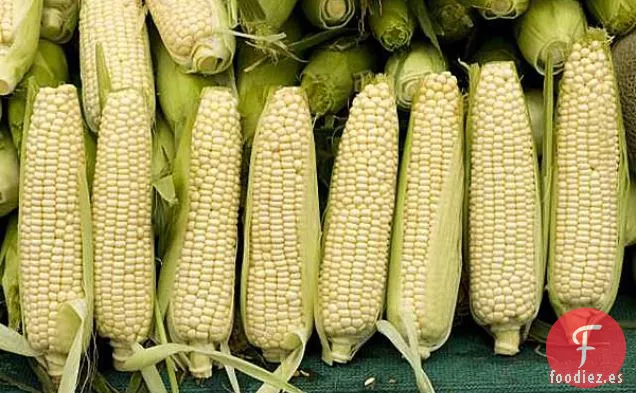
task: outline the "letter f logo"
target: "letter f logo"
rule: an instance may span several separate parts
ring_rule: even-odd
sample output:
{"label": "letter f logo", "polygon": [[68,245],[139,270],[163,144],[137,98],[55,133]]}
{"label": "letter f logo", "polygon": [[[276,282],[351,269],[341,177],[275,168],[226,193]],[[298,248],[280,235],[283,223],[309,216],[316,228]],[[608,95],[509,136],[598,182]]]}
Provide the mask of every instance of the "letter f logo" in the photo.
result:
{"label": "letter f logo", "polygon": [[[587,345],[588,341],[588,331],[595,330],[600,330],[602,327],[602,325],[586,325],[581,327],[574,331],[572,335],[572,339],[574,343],[581,346],[577,348],[577,351],[581,351],[581,362],[578,368],[580,369],[586,362],[586,354],[588,350],[593,350],[596,348]],[[582,332],[582,339],[580,343],[577,337],[577,335]]]}

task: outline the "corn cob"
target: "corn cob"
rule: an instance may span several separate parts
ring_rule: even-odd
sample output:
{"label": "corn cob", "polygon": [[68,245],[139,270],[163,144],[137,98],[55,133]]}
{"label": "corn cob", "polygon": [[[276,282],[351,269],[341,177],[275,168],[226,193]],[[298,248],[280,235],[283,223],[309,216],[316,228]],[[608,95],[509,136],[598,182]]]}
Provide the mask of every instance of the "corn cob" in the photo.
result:
{"label": "corn cob", "polygon": [[111,92],[107,97],[103,115],[105,120],[100,128],[93,188],[93,208],[95,267],[95,305],[97,329],[100,335],[109,339],[114,351],[115,368],[119,368],[131,353],[131,346],[147,338],[153,313],[155,284],[151,208],[152,202],[151,175],[151,117],[146,111],[145,95],[140,91],[132,89]]}
{"label": "corn cob", "polygon": [[317,327],[323,347],[323,360],[330,364],[334,361],[343,363],[351,360],[356,351],[375,331],[375,325],[383,310],[392,220],[394,207],[398,159],[398,121],[394,94],[386,77],[380,76],[368,84],[354,100],[340,144],[333,170],[324,223],[323,254],[318,287],[318,300],[316,314]]}
{"label": "corn cob", "polygon": [[470,170],[468,202],[468,250],[470,274],[470,298],[473,317],[481,325],[487,326],[495,337],[495,354],[515,355],[526,328],[536,315],[541,300],[545,264],[543,255],[541,210],[537,161],[531,126],[523,93],[513,62],[492,62],[486,64],[471,77],[471,96],[467,142],[469,153]]}
{"label": "corn cob", "polygon": [[[174,173],[179,201],[178,215],[167,257],[164,262],[160,279],[160,309],[167,308],[166,316],[171,338],[175,341],[203,349],[214,349],[227,344],[232,328],[236,253],[238,240],[238,218],[242,140],[237,102],[229,89],[217,87],[205,87],[202,92],[196,118],[193,128],[184,130]],[[211,360],[206,356],[192,351],[190,369],[192,375],[198,378],[209,378],[212,373]]]}
{"label": "corn cob", "polygon": [[280,87],[271,92],[258,124],[252,147],[245,216],[241,303],[242,320],[246,335],[251,344],[263,350],[264,358],[271,362],[283,362],[276,373],[289,380],[302,359],[306,343],[313,329],[313,301],[319,258],[320,224],[315,155],[312,124],[306,96],[299,87]]}
{"label": "corn cob", "polygon": [[215,74],[223,71],[231,65],[236,47],[235,37],[230,32],[232,25],[226,3],[222,0],[148,0],[146,2],[165,45],[175,62],[184,67],[187,72],[194,72],[208,74]]}
{"label": "corn cob", "polygon": [[37,49],[39,33],[39,23],[42,12],[43,0],[2,0],[0,4],[0,96],[10,94],[28,70],[31,65]]}
{"label": "corn cob", "polygon": [[80,0],[44,0],[44,6],[42,14],[41,27],[40,36],[57,43],[64,43],[69,41],[72,37],[76,28],[78,20],[80,5]]}
{"label": "corn cob", "polygon": [[566,61],[557,104],[556,126],[553,142],[554,166],[552,170],[552,211],[550,227],[548,286],[550,301],[558,315],[579,307],[592,307],[607,312],[613,304],[617,291],[623,257],[624,227],[626,200],[629,183],[627,172],[625,141],[615,77],[605,32],[601,30],[592,30],[587,36],[575,43]]}
{"label": "corn cob", "polygon": [[108,90],[136,89],[143,92],[148,112],[155,113],[155,103],[154,82],[144,10],[139,0],[83,0],[81,4],[80,17],[80,64],[83,89],[82,93],[87,124],[93,132],[98,132],[104,99],[108,94]]}
{"label": "corn cob", "polygon": [[58,45],[46,40],[39,40],[37,51],[32,64],[29,70],[13,92],[9,97],[7,115],[13,141],[18,150],[18,155],[21,155],[21,142],[26,110],[29,81],[33,78],[39,87],[55,87],[68,81],[69,77],[68,64],[62,46]]}
{"label": "corn cob", "polygon": [[[92,309],[91,266],[92,251],[85,246],[91,242],[90,222],[84,148],[84,132],[80,106],[76,90],[72,85],[63,85],[57,88],[41,88],[34,101],[28,127],[25,131],[25,141],[23,149],[19,223],[20,287],[23,321],[28,341],[33,349],[44,353],[44,364],[49,374],[56,379],[62,376],[65,363],[73,342],[75,321],[68,319],[68,312],[63,309],[73,302],[84,301],[88,311]],[[84,320],[88,327],[84,332],[84,346],[88,343],[92,318],[89,311]]]}
{"label": "corn cob", "polygon": [[[455,77],[446,72],[426,75],[415,96],[400,174],[394,226],[387,296],[387,319],[399,328],[405,322],[403,318],[406,314],[412,316],[418,336],[421,357],[428,358],[430,350],[435,350],[447,339],[452,323],[461,270],[461,212],[463,201],[463,136],[461,98]],[[405,338],[407,333],[402,327],[401,332]]]}

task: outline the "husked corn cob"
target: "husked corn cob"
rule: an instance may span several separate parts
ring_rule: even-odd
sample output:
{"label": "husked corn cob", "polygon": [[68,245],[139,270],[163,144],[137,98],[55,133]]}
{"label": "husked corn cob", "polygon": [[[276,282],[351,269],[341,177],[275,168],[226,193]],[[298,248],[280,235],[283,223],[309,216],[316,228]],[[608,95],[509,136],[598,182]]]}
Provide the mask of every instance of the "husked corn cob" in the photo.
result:
{"label": "husked corn cob", "polygon": [[[177,191],[181,205],[178,224],[178,238],[174,239],[170,253],[177,253],[175,272],[167,317],[172,339],[203,349],[217,348],[228,342],[232,327],[236,253],[238,240],[238,211],[240,199],[240,187],[242,140],[237,100],[229,89],[216,87],[205,87],[202,92],[197,115],[190,135],[182,135],[191,142],[183,142],[178,159],[184,161],[187,165],[177,164],[177,168],[184,168],[184,172],[177,175],[183,182],[182,188]],[[209,357],[192,352],[190,370],[194,377],[206,378],[212,375],[212,366]]]}
{"label": "husked corn cob", "polygon": [[523,330],[535,317],[540,303],[543,286],[544,266],[542,239],[542,226],[537,163],[532,131],[522,88],[512,62],[491,62],[484,65],[471,83],[471,105],[467,141],[470,151],[470,179],[468,205],[468,248],[470,275],[470,298],[472,315],[478,323],[488,327],[495,337],[495,353],[509,355],[517,353]]}
{"label": "husked corn cob", "polygon": [[552,179],[552,217],[550,229],[548,288],[551,303],[558,315],[579,307],[592,307],[608,312],[616,296],[623,257],[624,210],[626,193],[629,188],[626,170],[624,133],[620,119],[621,113],[613,67],[608,50],[607,37],[602,30],[594,30],[575,44],[566,61],[558,98],[554,144],[554,165]]}
{"label": "husked corn cob", "polygon": [[82,0],[80,14],[80,64],[83,89],[82,93],[87,124],[94,133],[98,131],[103,107],[102,98],[108,96],[108,90],[136,89],[143,92],[148,113],[155,113],[155,99],[153,75],[147,30],[145,24],[145,12],[140,0]]}
{"label": "husked corn cob", "polygon": [[114,350],[113,355],[116,369],[128,358],[134,343],[143,341],[148,336],[154,304],[154,262],[151,211],[152,199],[151,176],[151,121],[142,92],[133,88],[112,92],[108,95],[103,115],[105,121],[100,128],[93,188],[93,212],[95,263],[95,307],[97,328],[100,335],[109,338]]}
{"label": "husked corn cob", "polygon": [[400,172],[395,220],[393,228],[387,297],[387,319],[399,329],[402,336],[408,337],[403,325],[412,322],[417,334],[420,357],[425,359],[445,342],[451,330],[457,297],[461,271],[461,244],[463,193],[463,121],[462,99],[455,77],[447,72],[426,75],[415,94]]}
{"label": "husked corn cob", "polygon": [[57,88],[43,88],[36,94],[29,128],[26,132],[22,158],[22,181],[19,216],[20,292],[24,325],[29,343],[35,350],[44,352],[46,369],[52,377],[60,378],[72,342],[60,309],[66,303],[86,298],[84,271],[83,226],[80,199],[83,186],[84,197],[88,198],[88,191],[85,178],[84,130],[76,88],[71,85],[63,85]]}
{"label": "husked corn cob", "polygon": [[39,23],[42,12],[43,0],[1,0],[0,5],[0,96],[10,94],[15,88],[30,67],[37,50],[39,34]]}
{"label": "husked corn cob", "polygon": [[44,6],[42,15],[40,36],[58,43],[64,43],[70,40],[74,33],[78,20],[80,5],[80,0],[44,0]]}
{"label": "husked corn cob", "polygon": [[165,45],[175,62],[181,65],[189,72],[197,72],[207,74],[215,74],[223,71],[231,65],[236,46],[235,37],[230,33],[231,25],[226,2],[222,0],[147,0],[147,4]]}
{"label": "husked corn cob", "polygon": [[319,257],[320,222],[318,202],[316,167],[312,123],[306,96],[299,87],[280,87],[271,92],[258,123],[252,147],[246,206],[241,302],[242,320],[246,335],[251,344],[263,350],[264,358],[272,362],[283,362],[282,376],[289,379],[299,364],[304,352],[305,344],[313,329],[313,301]]}
{"label": "husked corn cob", "polygon": [[359,347],[375,332],[375,325],[383,311],[393,212],[394,207],[398,164],[398,124],[395,97],[386,77],[380,76],[367,85],[354,99],[340,144],[333,170],[323,230],[323,257],[320,269],[318,292],[317,326],[323,346],[323,359],[327,362],[349,362]]}

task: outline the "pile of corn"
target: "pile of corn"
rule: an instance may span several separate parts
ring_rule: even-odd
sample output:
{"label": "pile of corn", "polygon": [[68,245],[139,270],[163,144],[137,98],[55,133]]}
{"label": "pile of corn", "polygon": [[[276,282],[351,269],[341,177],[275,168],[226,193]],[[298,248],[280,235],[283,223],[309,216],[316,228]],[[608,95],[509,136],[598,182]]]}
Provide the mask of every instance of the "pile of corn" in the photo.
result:
{"label": "pile of corn", "polygon": [[[176,373],[185,372],[198,379],[211,378],[214,365],[224,366],[234,391],[239,391],[235,368],[264,382],[259,392],[299,391],[288,382],[299,368],[314,330],[322,346],[322,358],[327,364],[353,362],[356,353],[377,331],[387,336],[410,364],[421,393],[435,390],[421,364],[447,341],[456,317],[465,307],[492,336],[496,355],[516,355],[538,313],[546,287],[550,305],[558,316],[582,306],[609,312],[616,296],[625,245],[636,239],[629,211],[628,151],[636,151],[632,128],[626,141],[620,105],[634,105],[634,69],[624,53],[617,57],[617,79],[609,34],[624,35],[636,24],[636,6],[621,8],[621,19],[611,7],[617,2],[585,1],[602,28],[588,26],[582,4],[574,0],[497,1],[455,0],[358,2],[353,0],[0,0],[0,213],[7,225],[0,253],[0,274],[8,325],[0,325],[0,349],[34,358],[60,392],[69,393],[98,370],[84,366],[87,351],[105,351],[90,338],[95,334],[109,341],[115,370],[140,371],[151,393],[166,391],[154,364],[164,361],[172,391],[178,391]],[[238,332],[277,368],[271,373],[242,359],[235,343]],[[484,35],[490,19],[503,19],[507,34],[495,38]]]}

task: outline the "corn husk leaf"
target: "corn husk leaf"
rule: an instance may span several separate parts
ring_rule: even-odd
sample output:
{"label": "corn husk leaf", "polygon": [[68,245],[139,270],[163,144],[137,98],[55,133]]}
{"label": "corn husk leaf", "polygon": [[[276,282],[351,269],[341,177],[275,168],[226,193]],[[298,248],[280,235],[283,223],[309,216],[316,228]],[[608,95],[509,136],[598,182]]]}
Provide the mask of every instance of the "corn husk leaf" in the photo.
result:
{"label": "corn husk leaf", "polygon": [[477,9],[485,19],[496,19],[500,18],[505,19],[513,19],[518,17],[524,13],[528,8],[530,4],[530,0],[461,0],[463,4],[470,6]]}
{"label": "corn husk leaf", "polygon": [[156,69],[156,79],[158,100],[166,121],[175,134],[175,143],[179,144],[180,132],[191,113],[197,109],[196,104],[202,89],[207,86],[221,85],[228,86],[233,85],[232,77],[227,73],[206,76],[198,74],[188,73],[178,64],[174,61],[158,34],[151,34],[151,43],[153,51],[153,58]]}
{"label": "corn husk leaf", "polygon": [[355,14],[356,10],[356,0],[299,0],[306,19],[315,26],[322,29],[332,29],[341,27],[349,23]]}
{"label": "corn husk leaf", "polygon": [[4,125],[0,125],[0,217],[7,215],[18,206],[19,182],[19,168],[18,155],[15,147],[12,142],[8,131]]}
{"label": "corn husk leaf", "polygon": [[535,147],[538,156],[541,157],[543,149],[543,139],[545,132],[545,116],[544,112],[546,108],[544,102],[543,91],[539,89],[528,89],[525,93],[526,100],[530,117],[530,120],[533,131]]}
{"label": "corn husk leaf", "polygon": [[410,11],[414,17],[418,25],[423,33],[429,40],[432,45],[441,53],[442,52],[437,38],[436,27],[433,21],[429,15],[429,12],[425,1],[413,0],[407,0]]}
{"label": "corn husk leaf", "polygon": [[280,51],[285,51],[285,45],[282,41],[286,38],[289,39],[284,31],[283,25],[291,19],[293,19],[292,12],[298,0],[283,0],[279,1],[263,0],[238,0],[237,5],[239,17],[239,23],[252,41],[252,45],[274,56]]}
{"label": "corn husk leaf", "polygon": [[458,0],[430,0],[429,4],[431,11],[431,18],[435,23],[437,33],[442,41],[449,42],[456,42],[467,38],[474,29],[475,25],[474,17],[471,8],[463,4]]}
{"label": "corn husk leaf", "polygon": [[18,238],[18,213],[14,212],[8,219],[5,235],[0,250],[0,260],[1,284],[4,296],[4,300],[8,318],[8,328],[17,331],[20,327],[21,317],[21,313],[19,289],[19,261]]}
{"label": "corn husk leaf", "polygon": [[515,64],[517,72],[520,73],[523,71],[523,60],[515,43],[507,37],[501,36],[494,36],[492,37],[488,37],[478,48],[472,56],[471,60],[482,66],[487,63],[498,61],[513,61]]}
{"label": "corn husk leaf", "polygon": [[303,70],[301,76],[301,86],[307,94],[312,114],[320,116],[340,111],[347,103],[357,87],[361,85],[361,80],[374,72],[377,67],[377,56],[369,43],[359,43],[355,37],[341,39],[323,48],[317,49],[312,55],[308,63]]}
{"label": "corn husk leaf", "polygon": [[152,175],[152,183],[154,191],[153,200],[153,222],[154,232],[156,237],[157,257],[162,258],[166,251],[169,230],[172,217],[177,200],[173,179],[173,167],[176,151],[174,134],[162,116],[158,115],[153,136]]}
{"label": "corn husk leaf", "polygon": [[44,38],[60,44],[68,42],[72,37],[76,29],[79,16],[80,0],[44,0],[44,7],[42,13],[42,17],[40,31],[40,36]]}
{"label": "corn husk leaf", "polygon": [[440,52],[430,44],[418,43],[414,43],[409,49],[395,53],[390,57],[385,66],[385,73],[392,79],[395,91],[397,102],[400,108],[407,110],[411,107],[411,102],[415,93],[426,75],[430,73],[438,73],[447,70],[446,61]]}
{"label": "corn husk leaf", "polygon": [[40,22],[43,4],[43,0],[8,0],[14,3],[13,17],[11,18],[13,29],[13,40],[0,44],[0,95],[7,95],[13,92],[19,82],[25,75],[32,63],[37,50],[40,30]]}
{"label": "corn husk leaf", "polygon": [[27,89],[27,80],[34,78],[39,86],[44,87],[55,87],[68,81],[69,75],[67,61],[62,47],[49,41],[40,39],[38,45],[37,50],[32,65],[22,81],[18,85],[8,101],[8,114],[9,124],[13,141],[20,155],[20,150],[25,112]]}
{"label": "corn husk leaf", "polygon": [[525,59],[541,74],[545,74],[545,64],[548,53],[551,54],[556,73],[561,72],[567,54],[573,42],[584,36],[587,28],[586,18],[580,3],[575,0],[534,0],[528,11],[515,25],[515,34],[518,46]]}
{"label": "corn husk leaf", "polygon": [[414,34],[417,21],[409,8],[408,0],[384,0],[368,17],[370,29],[373,35],[385,49],[391,52],[405,47],[409,45]]}
{"label": "corn husk leaf", "polygon": [[629,33],[636,25],[636,0],[586,0],[585,3],[587,8],[596,20],[600,22],[609,34],[614,35],[623,35]]}
{"label": "corn husk leaf", "polygon": [[[313,133],[308,138],[299,134],[300,142],[308,150],[307,163],[304,167],[304,173],[300,173],[304,181],[304,186],[302,199],[303,203],[301,215],[297,220],[304,224],[298,228],[299,250],[302,267],[301,275],[302,285],[303,329],[287,332],[291,342],[298,345],[281,363],[274,373],[286,381],[290,379],[299,366],[306,349],[307,342],[312,333],[314,320],[313,307],[317,284],[320,255],[320,241],[321,233],[320,216],[316,167],[315,145]],[[240,309],[243,326],[247,325],[246,311],[247,305],[247,291],[251,252],[251,242],[253,206],[254,177],[260,163],[256,161],[257,155],[260,148],[267,148],[267,141],[259,132],[257,127],[251,152],[250,167],[245,208],[243,240],[243,254],[241,278]],[[265,119],[271,101],[269,97],[273,97],[277,90],[271,89],[263,114],[260,119]],[[272,392],[271,386],[263,386],[258,393]],[[308,116],[307,121],[312,122]]]}
{"label": "corn husk leaf", "polygon": [[[612,157],[612,160],[618,158],[618,164],[617,181],[618,187],[616,191],[617,203],[617,212],[616,217],[618,238],[616,244],[617,248],[616,259],[613,267],[611,285],[603,300],[603,304],[594,306],[607,314],[613,305],[617,294],[624,255],[624,245],[626,244],[627,208],[630,196],[630,180],[628,170],[628,162],[626,144],[617,83],[614,77],[614,68],[612,63],[608,37],[606,31],[599,29],[590,29],[585,36],[577,42],[599,41],[603,46],[613,79],[617,113],[619,157]],[[552,164],[551,182],[550,211],[548,277],[547,288],[550,295],[550,303],[558,316],[562,315],[571,309],[572,305],[564,304],[555,294],[552,277],[556,273],[552,263],[555,254],[556,232],[556,203],[559,191],[557,187],[558,167]],[[544,152],[544,159],[546,154],[551,154],[551,163],[556,154],[556,138],[553,134],[550,138],[551,151]]]}

